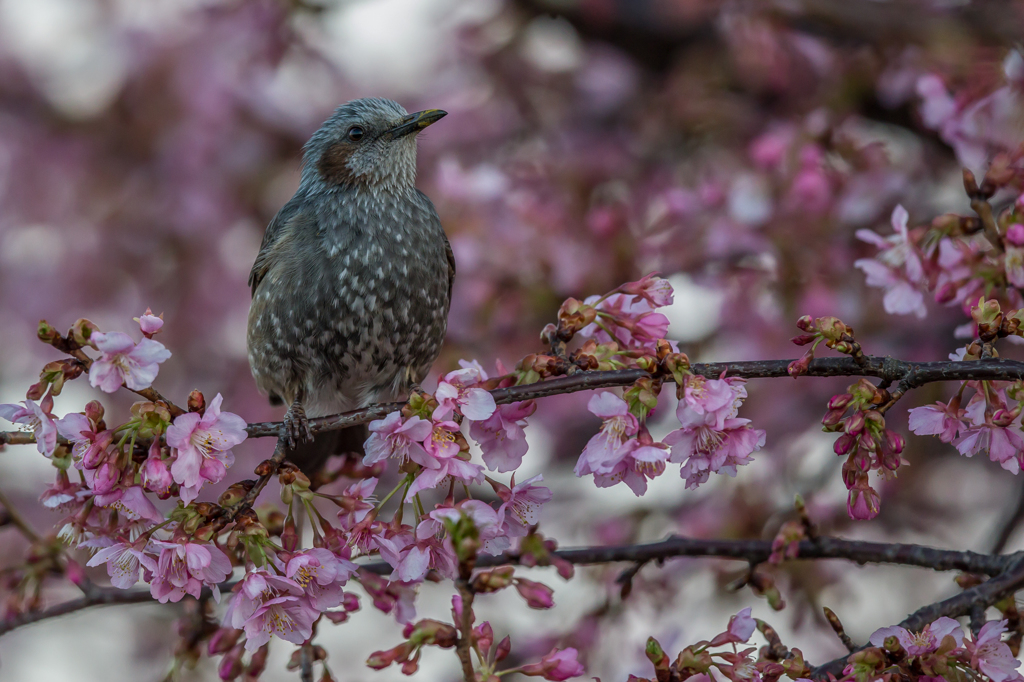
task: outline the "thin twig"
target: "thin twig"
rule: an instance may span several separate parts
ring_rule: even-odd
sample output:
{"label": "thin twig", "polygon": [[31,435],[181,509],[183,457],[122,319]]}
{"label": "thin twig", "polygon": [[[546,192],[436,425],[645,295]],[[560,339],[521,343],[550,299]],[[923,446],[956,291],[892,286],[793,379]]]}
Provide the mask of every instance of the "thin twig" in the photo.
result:
{"label": "thin twig", "polygon": [[461,664],[465,682],[475,682],[475,674],[471,656],[472,648],[472,609],[474,598],[474,592],[467,578],[461,577],[457,580],[457,586],[461,600],[461,617],[459,625],[460,634],[456,647],[456,652]]}
{"label": "thin twig", "polygon": [[0,503],[4,507],[8,517],[12,523],[16,526],[25,538],[31,542],[39,542],[40,538],[27,522],[16,510],[14,506],[2,491],[0,491]]}
{"label": "thin twig", "polygon": [[991,549],[991,554],[1000,554],[1004,549],[1011,536],[1024,518],[1024,481],[1020,481],[1017,485],[1016,498],[1015,505],[1013,509],[1001,522],[996,533]]}

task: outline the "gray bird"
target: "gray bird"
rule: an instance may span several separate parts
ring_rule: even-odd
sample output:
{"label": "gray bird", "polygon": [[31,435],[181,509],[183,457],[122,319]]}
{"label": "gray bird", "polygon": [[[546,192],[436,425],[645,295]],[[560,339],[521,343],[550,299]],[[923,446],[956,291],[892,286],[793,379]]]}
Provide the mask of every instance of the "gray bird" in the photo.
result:
{"label": "gray bird", "polygon": [[290,404],[284,419],[291,460],[312,475],[332,453],[362,452],[365,426],[321,434],[313,442],[307,419],[347,411],[402,397],[424,378],[439,353],[446,329],[455,269],[454,255],[432,202],[415,187],[417,133],[446,115],[442,110],[426,110],[411,114],[391,100],[372,98],[352,101],[340,107],[306,143],[299,189],[270,222],[248,280],[252,290],[247,339],[248,357],[256,384],[277,404]]}

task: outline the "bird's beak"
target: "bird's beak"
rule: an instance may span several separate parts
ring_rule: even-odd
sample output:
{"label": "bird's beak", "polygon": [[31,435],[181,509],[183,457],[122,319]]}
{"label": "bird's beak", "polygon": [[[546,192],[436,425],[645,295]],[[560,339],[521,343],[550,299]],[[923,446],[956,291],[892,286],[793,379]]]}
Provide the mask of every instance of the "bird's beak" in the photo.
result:
{"label": "bird's beak", "polygon": [[393,127],[388,131],[392,139],[419,132],[447,115],[447,112],[437,109],[429,109],[410,114],[404,117]]}

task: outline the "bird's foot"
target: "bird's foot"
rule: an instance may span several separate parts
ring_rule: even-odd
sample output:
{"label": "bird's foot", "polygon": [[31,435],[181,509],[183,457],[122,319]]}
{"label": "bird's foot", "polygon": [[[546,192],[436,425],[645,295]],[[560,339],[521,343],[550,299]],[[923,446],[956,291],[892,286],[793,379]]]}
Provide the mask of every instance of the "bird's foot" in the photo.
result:
{"label": "bird's foot", "polygon": [[284,435],[289,449],[294,449],[297,443],[305,442],[309,442],[313,440],[313,435],[306,415],[303,407],[300,401],[296,400],[291,405],[284,416],[283,421]]}

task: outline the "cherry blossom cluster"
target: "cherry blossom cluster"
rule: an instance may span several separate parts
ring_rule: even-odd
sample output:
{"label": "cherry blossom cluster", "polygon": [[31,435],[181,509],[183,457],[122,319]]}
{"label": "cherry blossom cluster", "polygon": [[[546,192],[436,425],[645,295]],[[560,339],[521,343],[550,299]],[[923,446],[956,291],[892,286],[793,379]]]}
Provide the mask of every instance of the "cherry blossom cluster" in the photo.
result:
{"label": "cherry blossom cluster", "polygon": [[[851,654],[840,676],[829,676],[839,682],[871,682],[875,680],[901,680],[931,682],[938,680],[968,679],[989,680],[993,682],[1013,682],[1024,679],[1017,670],[1020,664],[1010,646],[1002,637],[1007,631],[1007,620],[985,622],[976,633],[965,633],[959,622],[947,617],[940,617],[916,633],[899,626],[880,628],[871,635],[868,646]],[[807,681],[813,672],[798,648],[786,649],[773,628],[763,621],[751,617],[751,609],[746,608],[731,618],[727,629],[713,638],[683,648],[673,662],[655,639],[648,640],[646,654],[654,666],[658,682],[674,679],[708,682],[714,679],[727,679],[733,682],[774,682],[784,676],[795,681]],[[748,643],[755,630],[761,631],[768,643],[766,647],[740,646]],[[630,682],[654,682],[631,675]]]}

